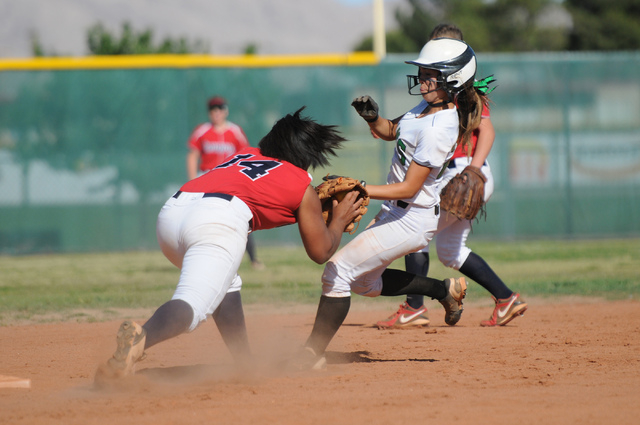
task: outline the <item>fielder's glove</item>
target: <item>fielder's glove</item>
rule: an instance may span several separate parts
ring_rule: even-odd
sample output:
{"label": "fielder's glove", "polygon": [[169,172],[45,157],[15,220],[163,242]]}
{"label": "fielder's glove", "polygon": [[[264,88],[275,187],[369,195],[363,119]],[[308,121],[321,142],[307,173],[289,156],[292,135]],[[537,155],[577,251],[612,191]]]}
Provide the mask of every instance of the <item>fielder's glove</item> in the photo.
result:
{"label": "fielder's glove", "polygon": [[369,123],[375,122],[378,118],[378,106],[376,102],[368,95],[364,95],[357,98],[353,100],[351,104],[355,109],[358,114]]}
{"label": "fielder's glove", "polygon": [[353,234],[357,229],[362,216],[366,214],[368,210],[367,206],[370,200],[369,196],[365,188],[366,182],[348,177],[329,175],[323,177],[324,182],[319,185],[315,188],[322,205],[322,215],[327,226],[330,222],[332,217],[333,204],[332,200],[336,199],[340,202],[348,192],[355,191],[359,192],[357,199],[364,199],[359,210],[359,215],[351,222],[347,225],[344,231]]}
{"label": "fielder's glove", "polygon": [[440,207],[446,211],[460,219],[466,219],[470,220],[476,217],[476,216],[483,206],[484,202],[484,185],[487,179],[479,168],[471,166],[467,166],[463,171],[450,180],[440,193]]}

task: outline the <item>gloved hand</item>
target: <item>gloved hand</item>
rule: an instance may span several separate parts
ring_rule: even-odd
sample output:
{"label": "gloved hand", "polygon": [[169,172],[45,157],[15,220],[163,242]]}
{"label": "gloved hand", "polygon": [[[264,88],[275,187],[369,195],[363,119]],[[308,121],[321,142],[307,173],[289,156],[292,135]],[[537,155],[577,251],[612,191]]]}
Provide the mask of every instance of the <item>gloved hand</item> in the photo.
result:
{"label": "gloved hand", "polygon": [[354,99],[351,104],[355,109],[358,114],[369,123],[375,122],[378,118],[378,106],[376,102],[368,95],[364,95]]}

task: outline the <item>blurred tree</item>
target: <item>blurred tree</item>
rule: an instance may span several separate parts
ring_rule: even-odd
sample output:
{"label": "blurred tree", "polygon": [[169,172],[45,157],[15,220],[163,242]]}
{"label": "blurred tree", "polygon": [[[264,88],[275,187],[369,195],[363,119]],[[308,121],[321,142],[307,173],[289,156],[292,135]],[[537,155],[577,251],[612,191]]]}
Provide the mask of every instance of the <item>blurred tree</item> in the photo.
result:
{"label": "blurred tree", "polygon": [[[554,51],[565,50],[568,45],[568,38],[569,28],[560,21],[556,16],[566,11],[554,0],[497,0],[486,4],[482,17],[489,25],[489,31],[485,35],[488,41],[486,46],[479,45],[476,49],[498,52],[544,51]],[[475,36],[473,31],[464,31],[470,35],[470,44],[474,45],[471,38]]]}
{"label": "blurred tree", "polygon": [[[410,51],[418,51],[425,43],[432,28],[440,22],[440,15],[445,14],[442,9],[447,6],[445,0],[436,0],[432,2],[428,2],[423,0],[407,0],[410,6],[410,10],[404,12],[401,8],[396,9],[395,17],[403,34],[411,41],[412,47]],[[461,0],[451,0],[454,4]],[[432,9],[428,6],[432,4]]]}
{"label": "blurred tree", "polygon": [[33,56],[37,57],[41,57],[45,55],[44,49],[39,38],[39,37],[38,33],[32,30],[29,35],[30,39],[31,48]]}
{"label": "blurred tree", "polygon": [[[476,51],[492,51],[496,52],[550,50],[562,50],[568,46],[568,19],[566,10],[555,0],[407,0],[409,6],[397,8],[395,14],[399,29],[387,33],[387,51],[393,53],[418,52],[427,40],[432,28],[439,23],[446,22],[453,23],[462,29],[467,42],[473,46]],[[358,44],[354,50],[365,50],[371,46],[371,36]]]}
{"label": "blurred tree", "polygon": [[208,53],[208,48],[207,44],[200,40],[190,42],[183,38],[174,39],[166,38],[158,45],[154,45],[153,40],[153,32],[150,28],[140,32],[135,32],[127,21],[122,24],[122,33],[120,37],[112,34],[100,23],[98,23],[89,28],[87,38],[90,53],[96,55],[129,55],[152,54],[177,54],[200,53]]}
{"label": "blurred tree", "polygon": [[[390,31],[386,35],[386,50],[390,53],[397,53],[414,52],[419,51],[424,44],[432,28],[440,22],[440,21],[430,9],[431,4],[438,8],[440,3],[444,3],[444,0],[436,0],[432,3],[421,0],[408,0],[410,7],[407,11],[403,8],[396,9],[395,18],[399,26],[397,30]],[[371,35],[364,39],[355,47],[354,51],[368,51],[373,50],[373,39]],[[452,0],[452,2],[457,2],[461,0]]]}
{"label": "blurred tree", "polygon": [[40,39],[39,33],[34,30],[29,30],[29,38],[31,47],[32,55],[35,57],[48,57],[65,56],[65,54],[63,53],[45,49]]}
{"label": "blurred tree", "polygon": [[258,48],[257,44],[253,43],[250,43],[246,45],[244,49],[244,54],[247,55],[256,55],[258,52]]}
{"label": "blurred tree", "polygon": [[569,50],[636,50],[640,48],[640,0],[618,0],[614,2],[607,0],[565,0],[565,5],[573,17],[573,27],[569,39]]}
{"label": "blurred tree", "polygon": [[[417,46],[415,42],[408,37],[405,33],[400,30],[394,30],[386,33],[386,48],[389,53],[415,52],[420,50],[421,46]],[[373,51],[373,36],[366,36],[354,49],[354,51]]]}

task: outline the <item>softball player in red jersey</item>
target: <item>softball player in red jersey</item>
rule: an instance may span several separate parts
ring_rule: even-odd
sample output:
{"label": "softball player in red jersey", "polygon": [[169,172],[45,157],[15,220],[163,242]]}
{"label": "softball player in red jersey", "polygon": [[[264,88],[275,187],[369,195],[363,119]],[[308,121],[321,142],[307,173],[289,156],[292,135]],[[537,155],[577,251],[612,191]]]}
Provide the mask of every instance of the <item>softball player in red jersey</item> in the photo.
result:
{"label": "softball player in red jersey", "polygon": [[[295,212],[299,207],[306,189],[311,184],[311,177],[308,172],[291,164],[261,155],[257,148],[248,148],[240,151],[208,173],[183,185],[179,192],[167,201],[159,215],[157,225],[158,241],[165,256],[175,265],[183,270],[173,299],[183,299],[194,309],[194,316],[188,330],[193,330],[212,313],[229,290],[240,290],[241,280],[235,272],[239,267],[250,231],[270,228],[296,223]],[[202,194],[224,194],[224,196],[209,196]],[[229,275],[219,272],[226,269]]]}
{"label": "softball player in red jersey", "polygon": [[[239,289],[240,278],[237,273],[244,252],[248,232],[297,223],[304,247],[312,261],[325,263],[337,249],[344,229],[359,213],[360,201],[356,201],[356,192],[348,194],[340,203],[334,200],[332,221],[328,226],[324,223],[319,199],[311,183],[309,168],[328,164],[328,159],[344,140],[332,126],[323,126],[310,119],[300,117],[301,109],[294,114],[286,116],[277,122],[270,133],[261,140],[258,148],[245,148],[208,173],[188,182],[164,204],[159,214],[157,225],[158,241],[165,256],[181,270],[177,288],[171,300],[161,306],[143,326],[131,321],[123,321],[117,336],[118,347],[112,358],[99,368],[95,378],[98,384],[133,373],[135,363],[142,357],[144,350],[160,342],[194,329],[210,314],[214,314],[227,292]],[[244,331],[244,315],[239,319],[230,322],[220,329],[225,342],[231,341]],[[242,361],[250,359],[245,351]]]}
{"label": "softball player in red jersey", "polygon": [[445,321],[456,321],[466,290],[465,278],[440,280],[417,276],[403,271],[386,269],[393,261],[427,246],[437,228],[439,213],[439,197],[437,187],[441,170],[452,154],[461,128],[460,115],[468,112],[457,110],[454,100],[457,95],[466,95],[464,89],[473,83],[476,69],[475,52],[465,43],[451,38],[429,41],[423,48],[418,59],[408,62],[419,67],[417,76],[409,76],[409,91],[418,87],[423,99],[418,105],[398,119],[388,120],[378,116],[377,106],[369,96],[358,97],[352,104],[356,110],[369,124],[371,130],[381,139],[396,142],[395,151],[386,185],[378,186],[366,185],[371,198],[385,201],[374,222],[334,255],[326,265],[322,277],[323,288],[314,327],[308,340],[294,362],[299,368],[321,369],[325,365],[324,351],[348,314],[351,292],[366,296],[392,296],[417,293],[437,299],[445,306]]}
{"label": "softball player in red jersey", "polygon": [[225,128],[220,130],[213,126],[205,132],[194,142],[189,144],[189,149],[200,151],[200,174],[205,172],[214,168],[229,156],[242,149],[249,146],[247,137],[239,126],[231,122],[227,122]]}
{"label": "softball player in red jersey", "polygon": [[221,163],[229,156],[249,146],[249,142],[242,128],[236,124],[227,120],[229,112],[226,100],[218,95],[208,101],[210,122],[199,125],[192,133],[187,143],[188,150],[187,159],[187,170],[188,178],[192,179],[214,168]]}

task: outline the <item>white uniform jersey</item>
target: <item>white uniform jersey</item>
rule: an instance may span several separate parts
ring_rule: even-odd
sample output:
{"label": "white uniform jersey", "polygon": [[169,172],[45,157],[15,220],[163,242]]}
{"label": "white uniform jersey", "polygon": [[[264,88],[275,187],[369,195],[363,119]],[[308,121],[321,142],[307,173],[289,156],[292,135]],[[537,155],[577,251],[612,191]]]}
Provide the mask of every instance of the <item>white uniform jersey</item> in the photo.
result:
{"label": "white uniform jersey", "polygon": [[439,203],[439,198],[437,186],[440,171],[445,163],[453,154],[458,136],[459,119],[456,108],[444,110],[422,117],[418,117],[428,105],[425,100],[404,115],[399,122],[397,129],[397,136],[396,147],[390,170],[387,179],[387,184],[403,182],[412,161],[420,165],[433,169],[419,192],[412,198],[402,200],[413,206],[431,208]]}

